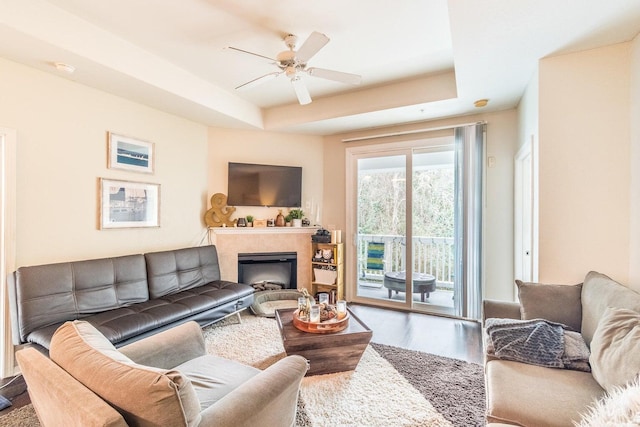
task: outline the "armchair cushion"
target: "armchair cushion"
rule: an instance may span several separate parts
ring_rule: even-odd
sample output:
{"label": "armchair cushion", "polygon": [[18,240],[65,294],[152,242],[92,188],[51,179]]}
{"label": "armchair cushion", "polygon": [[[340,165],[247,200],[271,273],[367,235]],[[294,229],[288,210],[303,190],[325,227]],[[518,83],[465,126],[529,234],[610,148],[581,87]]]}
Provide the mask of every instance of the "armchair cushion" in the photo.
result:
{"label": "armchair cushion", "polygon": [[516,279],[519,298],[521,305],[522,320],[543,319],[569,326],[574,331],[580,332],[581,328],[582,314],[581,296],[582,284],[574,285],[575,286],[531,283],[526,283]]}
{"label": "armchair cushion", "polygon": [[189,379],[185,378],[180,372],[137,365],[117,350],[97,329],[87,322],[81,321],[74,321],[63,324],[52,337],[50,352],[50,358],[81,383],[98,395],[120,412],[129,425],[146,426],[168,425],[177,426],[197,426],[201,419],[199,402],[195,391]]}
{"label": "armchair cushion", "polygon": [[174,368],[190,379],[198,397],[202,411],[226,396],[233,390],[252,378],[261,372],[259,369],[227,359],[210,355],[206,355],[188,361]]}

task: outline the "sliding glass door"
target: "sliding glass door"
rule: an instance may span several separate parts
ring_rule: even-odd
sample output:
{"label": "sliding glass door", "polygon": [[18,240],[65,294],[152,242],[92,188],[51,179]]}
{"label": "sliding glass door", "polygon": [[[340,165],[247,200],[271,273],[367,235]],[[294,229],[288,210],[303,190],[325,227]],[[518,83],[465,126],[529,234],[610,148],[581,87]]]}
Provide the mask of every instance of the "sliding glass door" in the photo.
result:
{"label": "sliding glass door", "polygon": [[376,305],[463,317],[479,318],[481,247],[480,242],[482,171],[482,140],[473,139],[483,132],[461,130],[446,136],[413,143],[359,147],[347,150],[348,196],[348,232],[353,235],[353,241],[348,241],[347,252],[348,267],[347,294],[351,300]]}
{"label": "sliding glass door", "polygon": [[363,154],[355,157],[357,196],[355,200],[357,225],[356,242],[358,280],[355,292],[357,297],[373,301],[377,305],[407,306],[416,311],[454,313],[454,183],[454,152],[452,144],[448,146],[433,148],[422,147],[385,153]]}

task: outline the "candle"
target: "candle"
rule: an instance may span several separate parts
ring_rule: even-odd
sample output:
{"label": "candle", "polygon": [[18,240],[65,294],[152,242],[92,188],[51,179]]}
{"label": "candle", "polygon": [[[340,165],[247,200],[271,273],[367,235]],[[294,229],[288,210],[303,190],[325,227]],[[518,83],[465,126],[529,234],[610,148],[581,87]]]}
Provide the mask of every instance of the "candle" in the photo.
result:
{"label": "candle", "polygon": [[337,318],[342,320],[345,316],[346,318],[347,310],[347,304],[345,300],[339,300],[336,305],[337,311]]}
{"label": "candle", "polygon": [[327,293],[319,293],[318,296],[319,300],[319,304],[323,304],[328,305],[329,303],[329,294]]}
{"label": "candle", "polygon": [[320,306],[315,304],[311,306],[309,321],[312,323],[319,323],[320,321]]}

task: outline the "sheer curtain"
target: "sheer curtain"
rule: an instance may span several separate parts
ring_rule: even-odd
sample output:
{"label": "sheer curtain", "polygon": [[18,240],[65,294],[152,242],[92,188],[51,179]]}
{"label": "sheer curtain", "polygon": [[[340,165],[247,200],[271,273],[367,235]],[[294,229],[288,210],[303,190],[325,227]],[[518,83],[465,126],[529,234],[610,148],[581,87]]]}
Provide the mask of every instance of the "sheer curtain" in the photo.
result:
{"label": "sheer curtain", "polygon": [[480,319],[481,315],[482,289],[482,245],[483,175],[485,135],[486,126],[483,122],[455,128],[455,236],[455,308],[457,316],[473,319]]}

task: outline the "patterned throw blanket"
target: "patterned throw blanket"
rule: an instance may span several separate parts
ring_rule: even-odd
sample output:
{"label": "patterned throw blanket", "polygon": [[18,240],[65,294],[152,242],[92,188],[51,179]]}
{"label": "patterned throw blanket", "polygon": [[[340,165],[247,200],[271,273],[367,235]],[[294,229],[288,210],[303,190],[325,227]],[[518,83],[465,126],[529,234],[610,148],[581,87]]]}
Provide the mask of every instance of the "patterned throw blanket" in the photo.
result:
{"label": "patterned throw blanket", "polygon": [[503,319],[490,318],[486,320],[486,329],[488,337],[487,348],[487,353],[500,359],[516,361],[551,368],[565,368],[590,372],[589,357],[589,351],[580,333],[572,331],[565,325],[541,319],[525,320]]}

